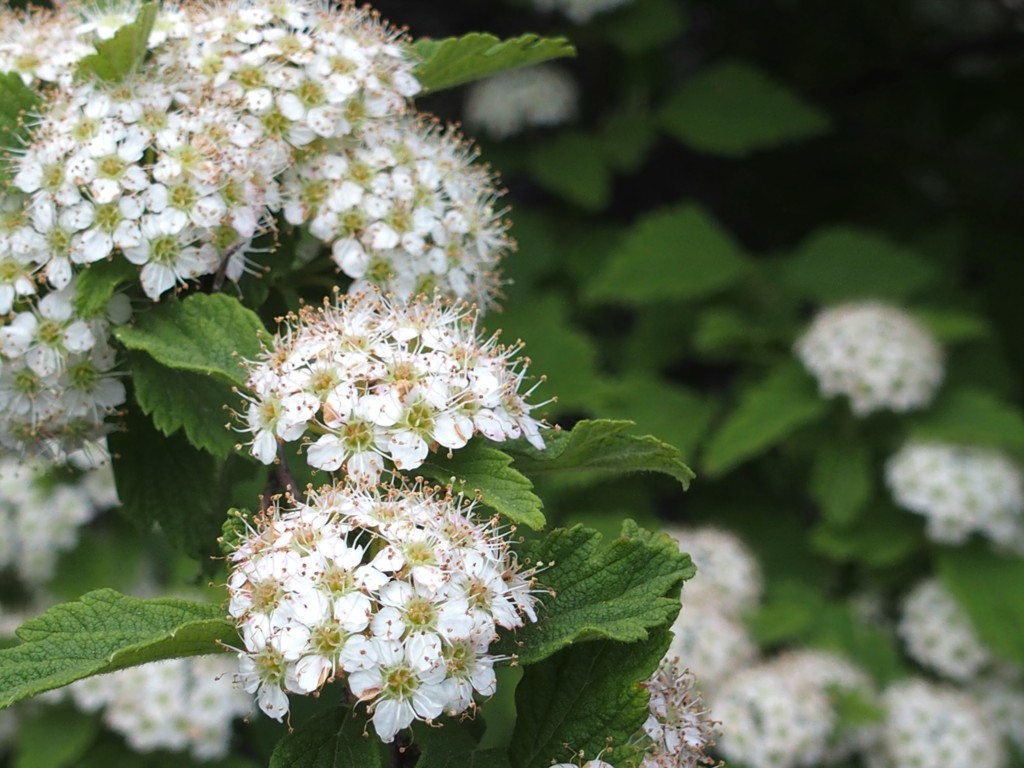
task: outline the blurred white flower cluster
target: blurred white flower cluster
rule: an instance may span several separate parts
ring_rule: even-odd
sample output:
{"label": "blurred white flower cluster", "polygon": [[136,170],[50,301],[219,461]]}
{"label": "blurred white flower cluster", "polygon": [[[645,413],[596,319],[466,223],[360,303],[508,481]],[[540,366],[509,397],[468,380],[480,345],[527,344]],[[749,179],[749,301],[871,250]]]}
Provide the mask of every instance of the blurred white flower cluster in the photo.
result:
{"label": "blurred white flower cluster", "polygon": [[501,140],[520,133],[530,127],[558,125],[572,119],[576,115],[578,96],[576,84],[569,73],[562,68],[551,65],[540,65],[506,72],[473,84],[467,91],[463,113],[465,122],[469,128],[486,132],[493,139]]}
{"label": "blurred white flower cluster", "polygon": [[0,443],[17,451],[61,453],[103,435],[105,418],[126,399],[108,340],[111,325],[129,320],[131,304],[120,294],[107,307],[83,309],[91,288],[79,290],[88,271],[113,261],[136,271],[144,295],[153,300],[193,279],[206,278],[215,288],[252,270],[247,255],[272,249],[281,218],[331,247],[335,264],[361,289],[373,284],[402,299],[435,291],[488,306],[499,286],[495,266],[510,246],[492,174],[473,164],[475,153],[457,136],[415,113],[410,98],[420,90],[407,42],[367,10],[347,4],[335,9],[314,0],[234,0],[215,4],[163,5],[149,39],[150,57],[118,84],[73,75],[96,42],[112,38],[119,27],[132,22],[143,4],[131,0],[99,11],[18,14],[0,10],[0,73],[15,73],[29,86],[46,89],[45,110],[29,120],[30,140],[12,159],[13,180],[0,199],[0,314],[10,314],[0,331]]}
{"label": "blurred white flower cluster", "polygon": [[538,10],[545,11],[557,10],[576,24],[581,25],[587,22],[595,16],[627,4],[632,0],[533,0],[535,6]]}
{"label": "blurred white flower cluster", "polygon": [[0,461],[0,527],[3,531],[0,541],[0,569],[11,567],[22,583],[29,588],[37,588],[51,581],[59,554],[73,548],[78,541],[80,528],[102,511],[116,505],[118,501],[112,473],[108,465],[69,477],[45,472],[52,468],[41,462],[2,457]]}
{"label": "blurred white flower cluster", "polygon": [[931,334],[918,322],[898,308],[878,302],[871,301],[845,304],[822,311],[795,344],[794,350],[803,365],[817,380],[821,394],[828,399],[837,395],[848,395],[853,413],[860,417],[881,409],[902,412],[923,408],[931,403],[944,375],[943,351]]}
{"label": "blurred white flower cluster", "polygon": [[737,670],[753,662],[757,655],[757,648],[742,620],[742,614],[755,608],[760,599],[763,586],[761,571],[755,558],[746,545],[734,535],[722,529],[712,527],[671,529],[667,532],[677,541],[681,550],[689,554],[697,568],[697,575],[684,585],[682,595],[683,607],[672,629],[674,635],[667,657],[690,669],[714,706],[714,694],[724,681]]}
{"label": "blurred white flower cluster", "polygon": [[938,579],[932,578],[919,583],[904,598],[898,631],[908,654],[917,662],[942,676],[958,682],[964,682],[975,678],[980,670],[992,661],[991,655],[978,636],[968,616]]}
{"label": "blurred white flower cluster", "polygon": [[462,448],[477,433],[499,442],[524,436],[538,449],[544,448],[539,422],[529,415],[531,408],[517,391],[525,376],[525,364],[514,358],[519,348],[501,346],[495,336],[481,342],[476,333],[477,311],[467,305],[417,302],[396,305],[375,293],[344,296],[319,308],[308,308],[290,318],[262,359],[249,362],[248,386],[253,392],[246,416],[246,431],[252,432],[251,453],[267,465],[277,458],[278,443],[299,440],[311,427],[321,435],[306,448],[309,465],[332,472],[342,467],[355,481],[376,483],[387,458],[401,471],[422,466],[431,447]]}
{"label": "blurred white flower cluster", "polygon": [[253,698],[232,684],[237,664],[233,656],[221,655],[165,660],[80,680],[63,690],[80,709],[89,712],[101,711],[104,725],[123,736],[132,749],[139,752],[149,752],[163,749],[178,752],[187,750],[200,761],[226,757],[230,749],[233,720],[247,715],[252,710]]}
{"label": "blurred white flower cluster", "polygon": [[1024,553],[1024,477],[1014,463],[1004,454],[993,449],[933,442],[911,441],[887,461],[885,469],[886,481],[898,505],[927,518],[927,536],[934,541],[946,544],[963,544],[972,533],[980,533],[1005,548]]}
{"label": "blurred white flower cluster", "polygon": [[261,709],[278,720],[288,712],[288,693],[313,694],[335,679],[344,679],[354,699],[368,703],[377,735],[387,743],[414,720],[432,721],[444,714],[457,715],[474,706],[474,694],[489,696],[495,692],[494,657],[487,653],[498,629],[523,626],[523,616],[535,621],[532,569],[522,569],[509,545],[510,530],[499,528],[496,520],[480,522],[474,517],[473,506],[441,489],[397,484],[369,489],[343,485],[323,488],[288,509],[276,504],[230,555],[229,612],[238,621],[245,647],[241,654],[241,680],[247,691],[257,694]]}

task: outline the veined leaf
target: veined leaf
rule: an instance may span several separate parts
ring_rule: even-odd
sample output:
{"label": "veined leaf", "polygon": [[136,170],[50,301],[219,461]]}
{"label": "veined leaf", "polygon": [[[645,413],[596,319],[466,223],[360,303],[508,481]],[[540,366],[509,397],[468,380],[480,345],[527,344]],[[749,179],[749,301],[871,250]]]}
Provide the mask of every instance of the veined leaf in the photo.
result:
{"label": "veined leaf", "polygon": [[676,478],[686,490],[694,474],[683,462],[678,450],[650,435],[642,437],[628,434],[628,430],[635,425],[632,421],[584,420],[577,423],[571,431],[558,431],[545,433],[546,450],[539,451],[522,439],[505,445],[505,449],[515,457],[515,467],[530,477],[551,473],[581,473],[585,476],[607,476],[637,472],[658,472]]}
{"label": "veined leaf", "polygon": [[10,177],[8,150],[20,146],[28,136],[29,132],[23,124],[24,115],[40,103],[40,96],[33,90],[24,84],[16,72],[0,73],[0,183],[6,183]]}
{"label": "veined leaf", "polygon": [[425,91],[437,91],[496,74],[502,71],[528,66],[552,59],[576,55],[575,48],[564,38],[545,38],[531,33],[503,41],[491,34],[471,33],[460,37],[437,40],[421,39],[413,47],[422,60],[414,73]]}
{"label": "veined leaf", "polygon": [[244,386],[245,377],[241,362],[243,358],[255,358],[261,351],[261,337],[268,335],[258,316],[234,298],[223,294],[194,294],[181,301],[171,298],[164,299],[157,307],[139,315],[133,325],[116,327],[113,332],[116,338],[129,349],[146,352],[158,362],[170,368],[217,376],[236,385]]}
{"label": "veined leaf", "polygon": [[104,312],[108,304],[120,285],[138,278],[138,268],[124,258],[116,258],[92,264],[78,273],[75,282],[75,292],[72,300],[76,312],[79,316],[87,318],[94,317]]}
{"label": "veined leaf", "polygon": [[605,546],[599,533],[581,526],[555,530],[540,542],[530,542],[520,550],[522,561],[546,565],[538,575],[539,584],[554,594],[543,599],[538,621],[517,630],[514,636],[503,641],[500,653],[517,654],[521,664],[534,664],[572,644],[590,640],[608,639],[623,642],[646,640],[654,629],[671,624],[679,610],[678,590],[684,580],[693,577],[695,570],[688,555],[680,553],[677,543],[667,535],[640,529],[632,520],[626,520],[619,537]]}
{"label": "veined leaf", "polygon": [[516,523],[522,523],[538,531],[547,523],[542,511],[542,501],[533,491],[533,483],[512,466],[512,458],[501,450],[485,444],[482,438],[476,438],[465,447],[453,453],[450,460],[440,453],[432,457],[418,470],[423,474],[445,484],[454,478],[456,492],[462,490]]}
{"label": "veined leaf", "polygon": [[163,659],[222,652],[218,641],[238,642],[234,625],[223,618],[223,611],[218,606],[172,598],[142,600],[122,595],[111,589],[102,589],[85,594],[77,601],[54,606],[41,615],[23,624],[16,632],[21,644],[0,650],[0,708],[6,708],[15,702],[90,676]]}
{"label": "veined leaf", "polygon": [[158,10],[158,3],[150,2],[141,6],[134,22],[120,28],[111,39],[96,41],[95,46],[97,52],[82,59],[78,66],[78,74],[91,74],[106,82],[116,83],[121,82],[138,68],[146,56],[149,37],[155,22]]}
{"label": "veined leaf", "polygon": [[385,764],[381,755],[382,743],[373,735],[363,737],[365,718],[361,714],[354,714],[341,706],[321,714],[300,725],[278,742],[269,762],[269,768],[382,768]]}

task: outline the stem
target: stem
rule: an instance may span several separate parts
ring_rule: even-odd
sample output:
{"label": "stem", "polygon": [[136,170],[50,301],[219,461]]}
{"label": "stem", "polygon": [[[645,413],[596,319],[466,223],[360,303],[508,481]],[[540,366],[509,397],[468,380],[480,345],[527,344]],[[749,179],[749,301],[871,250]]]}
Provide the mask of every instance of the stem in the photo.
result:
{"label": "stem", "polygon": [[298,499],[298,489],[295,481],[289,470],[284,451],[285,444],[281,443],[278,448],[277,456],[278,458],[278,463],[275,468],[275,478],[282,491],[293,498]]}
{"label": "stem", "polygon": [[391,764],[391,768],[401,768],[402,762],[402,756],[400,744],[397,738],[390,744]]}

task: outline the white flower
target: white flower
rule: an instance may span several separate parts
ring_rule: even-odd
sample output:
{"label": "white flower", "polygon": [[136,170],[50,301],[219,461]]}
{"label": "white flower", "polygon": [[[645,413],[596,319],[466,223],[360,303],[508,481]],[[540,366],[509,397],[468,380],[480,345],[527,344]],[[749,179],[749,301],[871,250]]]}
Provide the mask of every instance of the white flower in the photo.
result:
{"label": "white flower", "polygon": [[886,481],[898,505],[927,518],[927,534],[930,539],[947,544],[962,544],[973,533],[981,533],[1002,546],[1018,552],[1024,552],[1024,477],[1008,456],[996,450],[978,447],[932,442],[911,441],[887,461],[885,471]]}
{"label": "white flower", "polygon": [[685,595],[688,585],[684,589],[683,606],[672,628],[673,638],[667,655],[667,659],[679,659],[694,671],[703,690],[711,696],[731,674],[752,664],[757,655],[757,647],[742,621],[732,613],[724,610],[714,602],[700,602],[688,600]]}
{"label": "white flower", "polygon": [[545,11],[557,10],[572,21],[578,25],[584,24],[595,16],[629,3],[632,0],[533,0],[534,5],[538,10]]}
{"label": "white flower", "polygon": [[467,91],[464,112],[466,124],[472,129],[486,131],[493,139],[503,139],[521,132],[529,126],[550,126],[566,122],[576,115],[578,95],[576,84],[566,71],[553,65],[541,65],[505,72],[471,85]]}
{"label": "white flower", "polygon": [[943,353],[933,336],[919,323],[899,308],[879,302],[861,302],[841,305],[821,312],[794,346],[794,351],[805,367],[818,381],[822,396],[848,395],[854,415],[861,416],[884,409],[902,412],[921,409],[930,404],[944,376]]}
{"label": "white flower", "polygon": [[760,600],[763,587],[763,582],[758,562],[747,546],[733,534],[723,529],[711,527],[696,528],[673,528],[666,531],[678,542],[681,551],[689,554],[697,570],[696,576],[685,584],[682,598],[685,605],[692,602],[705,604],[714,603],[723,612],[737,614],[753,609]]}
{"label": "white flower", "polygon": [[643,684],[650,694],[648,718],[642,729],[650,741],[643,759],[642,768],[695,768],[699,765],[713,765],[715,761],[706,755],[705,751],[714,745],[718,732],[718,723],[712,720],[696,687],[696,678],[688,671],[680,672],[674,664],[663,662],[653,676]]}

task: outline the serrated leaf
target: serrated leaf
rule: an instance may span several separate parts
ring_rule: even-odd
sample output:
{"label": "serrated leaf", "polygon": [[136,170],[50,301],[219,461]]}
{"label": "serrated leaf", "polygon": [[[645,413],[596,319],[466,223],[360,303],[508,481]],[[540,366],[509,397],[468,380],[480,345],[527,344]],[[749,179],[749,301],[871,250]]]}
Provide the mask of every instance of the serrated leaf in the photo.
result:
{"label": "serrated leaf", "polygon": [[79,63],[77,72],[81,75],[93,75],[101,80],[112,83],[118,83],[137,70],[145,58],[148,47],[148,40],[157,17],[158,7],[157,3],[150,2],[141,6],[134,22],[122,27],[109,40],[96,40],[95,47],[97,52],[84,58]]}
{"label": "serrated leaf", "polygon": [[217,606],[172,598],[162,598],[145,600],[124,596],[111,589],[102,589],[85,594],[77,601],[54,606],[41,615],[21,625],[16,632],[21,644],[0,650],[0,710],[15,702],[90,676],[162,659],[216,653],[222,650],[217,641],[238,642],[234,625],[223,618],[223,610]]}
{"label": "serrated leaf", "polygon": [[543,540],[527,543],[520,551],[522,562],[547,564],[537,577],[541,586],[552,591],[552,596],[543,598],[538,622],[530,623],[502,642],[502,653],[517,654],[521,664],[532,664],[547,658],[570,644],[601,639],[634,642],[647,639],[653,629],[671,624],[679,610],[678,590],[682,582],[694,575],[695,570],[688,555],[680,553],[676,542],[665,534],[646,531],[629,519],[623,523],[621,535],[605,546],[598,532],[581,526],[555,530]]}
{"label": "serrated leaf", "polygon": [[155,426],[165,435],[169,436],[183,429],[190,443],[220,458],[225,458],[234,450],[238,436],[224,424],[230,417],[225,407],[237,403],[238,399],[231,386],[219,378],[165,367],[143,353],[129,353],[128,366],[132,373],[135,397],[143,412],[151,417]]}
{"label": "serrated leaf", "polygon": [[364,737],[365,718],[351,714],[347,708],[339,707],[314,717],[296,728],[279,742],[270,759],[269,768],[382,768],[385,764],[381,755],[382,744],[374,734]]}
{"label": "serrated leaf", "polygon": [[23,83],[19,75],[14,72],[0,73],[0,183],[6,183],[10,177],[8,150],[22,147],[29,134],[23,123],[24,115],[38,106],[41,100],[38,94]]}
{"label": "serrated leaf", "polygon": [[506,444],[505,449],[515,457],[515,467],[528,476],[539,476],[544,474],[577,472],[600,477],[637,472],[659,472],[673,477],[686,489],[695,475],[684,463],[678,450],[650,435],[640,437],[627,432],[636,425],[630,421],[596,420],[581,420],[569,431],[547,432],[544,436],[547,447],[541,452],[522,439]]}
{"label": "serrated leaf", "polygon": [[547,768],[554,761],[568,762],[581,751],[587,760],[601,755],[614,765],[624,766],[637,757],[641,747],[629,741],[640,731],[648,715],[648,692],[639,685],[654,672],[667,648],[671,633],[659,630],[644,641],[628,644],[604,641],[569,647],[541,663],[527,668],[516,692],[518,717],[510,748],[511,763],[519,768]]}
{"label": "serrated leaf", "polygon": [[719,62],[697,73],[667,100],[660,113],[661,123],[665,131],[681,142],[700,152],[735,157],[788,142],[815,137],[827,131],[829,124],[825,115],[758,68],[739,62]]}
{"label": "serrated leaf", "polygon": [[418,471],[424,475],[445,484],[455,477],[456,491],[465,491],[468,495],[478,497],[481,502],[516,523],[521,523],[535,530],[543,528],[546,522],[542,509],[542,501],[533,491],[533,483],[512,466],[512,458],[501,450],[485,445],[481,438],[476,438],[465,447],[453,453],[450,459],[442,454],[436,454],[427,460]]}
{"label": "serrated leaf", "polygon": [[18,719],[14,750],[13,768],[68,768],[78,765],[80,759],[95,739],[100,727],[98,719],[93,715],[83,713],[69,705],[49,708]]}
{"label": "serrated leaf", "polygon": [[996,554],[986,542],[974,541],[962,547],[940,549],[937,554],[937,569],[944,584],[967,614],[985,645],[1005,660],[1017,665],[1024,665],[1024,559]]}
{"label": "serrated leaf", "polygon": [[687,204],[649,213],[638,220],[627,237],[613,250],[604,267],[597,272],[585,292],[589,299],[639,306],[660,300],[685,301],[702,297],[731,286],[742,278],[748,266],[746,257],[739,245],[699,206]]}
{"label": "serrated leaf", "polygon": [[148,353],[154,359],[167,367],[220,377],[233,384],[244,386],[245,377],[241,362],[243,358],[255,358],[261,351],[261,337],[268,336],[258,316],[234,298],[223,294],[193,294],[183,301],[167,298],[154,308],[138,316],[134,324],[115,328],[113,334],[127,348]]}
{"label": "serrated leaf", "polygon": [[[448,719],[438,728],[416,728],[414,735],[414,744],[420,748],[420,755],[416,763],[416,768],[467,768],[474,763],[474,755],[477,751],[477,742],[462,724]],[[500,765],[500,758],[496,756],[496,762],[489,763],[487,767]]]}
{"label": "serrated leaf", "polygon": [[868,230],[838,226],[818,230],[801,245],[793,256],[785,262],[782,272],[783,279],[790,288],[802,297],[825,303],[862,298],[886,298],[902,300],[931,286],[938,277],[937,270],[917,253],[897,245],[886,238]]}
{"label": "serrated leaf", "polygon": [[596,212],[604,209],[611,200],[612,176],[606,161],[605,151],[601,140],[578,132],[563,132],[531,149],[527,161],[529,172],[537,183],[562,199],[587,211]]}
{"label": "serrated leaf", "polygon": [[94,317],[104,312],[110,300],[121,285],[138,277],[139,268],[121,257],[94,263],[77,273],[75,281],[75,290],[72,302],[77,315],[87,318]]}
{"label": "serrated leaf", "polygon": [[599,412],[611,417],[620,417],[637,423],[633,433],[652,435],[678,451],[677,460],[682,461],[684,456],[692,455],[703,438],[717,410],[715,403],[709,398],[688,388],[657,378],[635,375],[624,380],[608,383],[607,396]]}
{"label": "serrated leaf", "polygon": [[110,435],[108,439],[122,514],[143,530],[147,530],[157,523],[174,545],[192,557],[204,558],[217,553],[217,542],[224,516],[224,509],[217,507],[220,463],[213,456],[192,446],[182,433],[166,437],[158,432],[144,415],[132,407],[126,417],[124,430]]}
{"label": "serrated leaf", "polygon": [[420,39],[413,46],[421,61],[414,73],[425,91],[437,91],[496,74],[503,71],[519,68],[558,58],[576,56],[575,48],[564,38],[546,38],[533,34],[526,34],[504,41],[491,34],[471,33],[460,37],[437,40]]}
{"label": "serrated leaf", "polygon": [[996,397],[987,391],[970,389],[945,393],[929,412],[913,419],[910,430],[913,438],[990,446],[1024,453],[1024,418],[1019,408]]}
{"label": "serrated leaf", "polygon": [[871,498],[873,491],[872,462],[870,453],[865,445],[860,442],[824,442],[817,450],[812,468],[809,490],[811,496],[820,505],[824,520],[833,525],[844,526],[853,521]]}
{"label": "serrated leaf", "polygon": [[764,380],[746,388],[742,393],[738,405],[711,439],[703,456],[703,466],[710,474],[721,474],[766,450],[799,428],[819,419],[827,409],[827,403],[820,398],[808,376],[794,364],[787,363],[781,366]]}
{"label": "serrated leaf", "polygon": [[594,25],[611,43],[621,50],[631,54],[638,54],[663,46],[674,39],[686,29],[686,19],[680,5],[672,0],[637,0],[611,13],[603,15]]}

